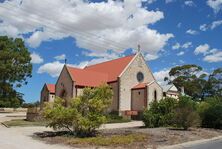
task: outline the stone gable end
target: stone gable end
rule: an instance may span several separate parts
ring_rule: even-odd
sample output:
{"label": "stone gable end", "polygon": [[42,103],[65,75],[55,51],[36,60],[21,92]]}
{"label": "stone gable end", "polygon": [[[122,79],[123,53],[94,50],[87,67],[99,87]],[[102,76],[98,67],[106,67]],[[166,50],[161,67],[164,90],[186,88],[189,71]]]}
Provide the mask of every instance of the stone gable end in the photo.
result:
{"label": "stone gable end", "polygon": [[127,67],[123,73],[122,71],[122,73],[119,80],[120,80],[120,84],[119,101],[119,110],[121,111],[130,110],[131,108],[131,88],[138,84],[137,75],[138,72],[142,72],[144,76],[144,80],[141,82],[140,83],[146,83],[151,82],[155,80],[150,69],[148,67],[141,53],[138,53],[135,57]]}
{"label": "stone gable end", "polygon": [[65,92],[66,99],[69,99],[74,97],[75,93],[75,91],[74,84],[68,71],[66,67],[65,65],[61,72],[56,84],[56,95],[57,97],[61,97],[62,99],[62,94]]}

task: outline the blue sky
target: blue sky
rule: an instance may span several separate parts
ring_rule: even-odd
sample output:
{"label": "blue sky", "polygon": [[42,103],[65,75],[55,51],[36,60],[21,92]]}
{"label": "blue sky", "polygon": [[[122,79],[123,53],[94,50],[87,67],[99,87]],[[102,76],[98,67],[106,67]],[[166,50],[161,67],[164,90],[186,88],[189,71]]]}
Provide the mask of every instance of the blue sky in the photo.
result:
{"label": "blue sky", "polygon": [[69,1],[56,0],[52,2],[50,0],[40,1],[29,0],[17,1],[16,0],[6,1],[0,0],[0,35],[7,35],[13,37],[19,37],[24,39],[27,47],[32,54],[33,72],[33,77],[28,79],[29,83],[18,90],[24,94],[25,102],[31,102],[39,100],[41,88],[45,82],[50,83],[55,83],[66,57],[68,64],[77,67],[82,67],[134,53],[139,43],[147,63],[160,83],[163,83],[163,79],[172,67],[185,64],[197,64],[204,68],[204,72],[209,73],[214,69],[222,66],[222,0],[200,0],[127,0],[127,2],[117,1],[118,2],[97,0],[93,1],[85,2],[81,0]]}

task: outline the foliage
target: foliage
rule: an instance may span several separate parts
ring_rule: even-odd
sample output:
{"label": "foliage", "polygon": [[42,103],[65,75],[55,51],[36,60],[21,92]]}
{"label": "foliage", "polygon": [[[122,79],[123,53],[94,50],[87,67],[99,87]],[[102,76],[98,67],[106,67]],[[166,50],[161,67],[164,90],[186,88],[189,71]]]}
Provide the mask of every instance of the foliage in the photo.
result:
{"label": "foliage", "polygon": [[22,104],[22,108],[28,108],[39,107],[40,106],[40,102],[38,101],[37,101],[33,103],[24,103]]}
{"label": "foliage", "polygon": [[205,93],[206,96],[209,97],[215,96],[222,97],[222,68],[217,68],[219,69],[216,69],[210,74],[206,85],[204,89]]}
{"label": "foliage", "polygon": [[117,115],[119,114],[114,113],[110,113],[106,115],[107,121],[107,123],[119,123],[130,122],[131,120],[127,118],[125,118],[121,116]]}
{"label": "foliage", "polygon": [[198,75],[201,73],[202,69],[202,67],[192,64],[190,65],[176,66],[170,70],[169,75],[171,77],[167,77],[166,76],[165,81],[168,81],[169,84],[173,84],[180,90],[183,86],[184,88],[185,94],[190,96],[194,98],[202,98],[203,94],[203,90],[207,81],[205,80],[206,74]]}
{"label": "foliage", "polygon": [[75,134],[75,135],[83,137],[87,136],[91,136],[95,134],[95,130],[100,127],[100,125],[106,122],[106,118],[105,114],[108,107],[111,103],[112,93],[112,91],[108,85],[103,85],[101,86],[96,88],[90,89],[92,88],[84,88],[83,90],[83,94],[80,96],[72,100],[69,107],[64,107],[64,100],[60,99],[56,99],[54,103],[47,103],[47,104],[44,111],[44,116],[48,121],[49,119],[49,126],[54,128],[55,129],[66,128]]}
{"label": "foliage", "polygon": [[0,36],[0,89],[0,107],[17,107],[21,105],[23,101],[22,98],[22,94],[16,92],[14,88],[16,87],[16,88],[20,87],[24,84],[27,84],[27,78],[31,78],[32,68],[32,64],[30,63],[31,59],[30,54],[27,48],[26,48],[23,40],[19,38],[9,38],[6,36]]}
{"label": "foliage", "polygon": [[159,102],[155,101],[150,104],[150,109],[145,109],[144,113],[143,114],[143,121],[146,127],[153,127],[168,126],[172,124],[172,118],[174,117],[174,113],[173,111],[177,104],[177,103],[176,99],[172,98],[164,98],[166,99],[161,99]]}
{"label": "foliage", "polygon": [[185,96],[180,96],[178,104],[175,110],[175,114],[173,120],[177,127],[181,127],[185,129],[186,130],[190,127],[194,127],[199,126],[200,122],[200,118],[197,112],[196,111],[196,102],[194,101],[189,97]]}
{"label": "foliage", "polygon": [[198,109],[199,109],[198,111],[202,119],[202,127],[214,128],[221,129],[222,129],[222,97],[210,97],[205,100],[205,101],[201,103]]}
{"label": "foliage", "polygon": [[190,97],[186,96],[180,96],[178,101],[175,99],[171,98],[167,98],[163,99],[158,102],[154,101],[156,102],[151,103],[150,108],[145,110],[143,114],[143,121],[146,127],[152,127],[172,126],[183,127],[186,131],[189,127],[193,126],[191,127],[199,126],[200,121],[200,117],[196,111],[196,102],[192,100],[191,99]]}

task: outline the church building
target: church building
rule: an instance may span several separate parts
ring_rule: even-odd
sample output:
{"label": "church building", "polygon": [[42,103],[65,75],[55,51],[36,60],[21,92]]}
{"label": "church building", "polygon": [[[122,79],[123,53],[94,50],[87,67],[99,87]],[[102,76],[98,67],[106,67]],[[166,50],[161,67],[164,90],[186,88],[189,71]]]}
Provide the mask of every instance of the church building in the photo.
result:
{"label": "church building", "polygon": [[68,104],[70,99],[81,95],[84,87],[96,87],[104,83],[110,85],[113,91],[113,95],[112,104],[109,110],[118,112],[121,115],[136,115],[149,105],[153,100],[159,100],[163,98],[163,91],[160,85],[156,81],[141,52],[137,52],[136,54],[116,59],[93,65],[88,66],[82,69],[64,65],[60,75],[55,85],[55,96],[62,97],[60,98],[66,99],[66,104]]}

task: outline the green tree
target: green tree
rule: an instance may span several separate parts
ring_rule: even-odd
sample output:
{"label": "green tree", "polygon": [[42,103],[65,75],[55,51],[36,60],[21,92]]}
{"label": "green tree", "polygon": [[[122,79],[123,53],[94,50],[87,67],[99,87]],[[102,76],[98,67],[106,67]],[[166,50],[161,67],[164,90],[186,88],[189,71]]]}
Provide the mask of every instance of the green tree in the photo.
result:
{"label": "green tree", "polygon": [[183,86],[184,88],[185,94],[190,96],[194,98],[203,98],[203,92],[205,85],[207,81],[205,80],[206,74],[200,74],[202,70],[202,67],[193,64],[191,65],[176,66],[170,70],[169,75],[171,77],[167,77],[166,76],[165,81],[168,81],[169,84],[173,84],[180,90]]}
{"label": "green tree", "polygon": [[206,101],[201,102],[198,107],[198,111],[202,119],[202,127],[214,128],[221,129],[222,129],[222,97],[209,97],[204,100]]}
{"label": "green tree", "polygon": [[23,40],[19,38],[9,38],[6,36],[0,36],[0,100],[2,104],[0,104],[0,106],[14,106],[16,107],[22,104],[23,100],[22,99],[22,94],[18,93],[14,88],[18,88],[25,84],[27,84],[27,78],[31,78],[32,68],[32,64],[30,63],[31,59],[30,54],[27,48],[26,48]]}
{"label": "green tree", "polygon": [[49,126],[55,128],[55,129],[62,128],[66,128],[72,133],[78,136],[82,137],[95,135],[96,128],[99,128],[102,124],[106,122],[106,116],[107,108],[110,106],[113,93],[109,85],[103,85],[101,86],[96,88],[90,89],[92,88],[84,88],[83,90],[83,94],[77,98],[73,99],[68,107],[64,107],[64,100],[60,99],[56,99],[54,103],[47,103],[46,107],[44,109],[43,115],[49,122]]}
{"label": "green tree", "polygon": [[210,74],[206,85],[205,88],[205,92],[206,96],[217,96],[222,97],[222,68],[217,68],[219,69],[215,69],[212,73],[213,74]]}
{"label": "green tree", "polygon": [[150,104],[150,108],[145,110],[143,113],[143,121],[146,127],[154,127],[167,126],[172,125],[172,120],[174,116],[174,110],[177,105],[177,101],[176,99],[167,97],[168,98],[162,99],[159,102],[155,101],[154,101]]}
{"label": "green tree", "polygon": [[175,109],[175,114],[173,120],[174,118],[174,125],[175,123],[177,127],[181,127],[185,130],[186,130],[190,127],[195,127],[200,125],[200,117],[198,113],[196,112],[196,108],[197,106],[195,101],[194,101],[189,97],[185,96],[181,96],[179,99],[178,105]]}

